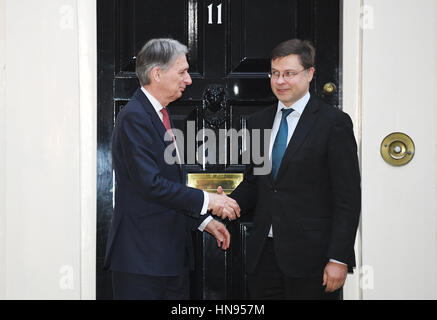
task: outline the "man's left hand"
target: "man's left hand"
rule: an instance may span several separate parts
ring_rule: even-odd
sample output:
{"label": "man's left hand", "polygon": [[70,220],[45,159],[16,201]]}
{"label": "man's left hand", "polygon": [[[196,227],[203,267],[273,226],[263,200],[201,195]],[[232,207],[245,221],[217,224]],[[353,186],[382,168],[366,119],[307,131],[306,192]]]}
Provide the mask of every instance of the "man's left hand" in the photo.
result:
{"label": "man's left hand", "polygon": [[225,225],[222,223],[214,219],[212,219],[207,225],[204,229],[216,238],[218,246],[222,248],[222,250],[226,250],[229,248],[230,244],[230,234]]}
{"label": "man's left hand", "polygon": [[332,292],[337,290],[341,288],[344,284],[347,274],[348,270],[347,265],[345,265],[333,262],[329,262],[326,266],[324,270],[323,281],[323,286],[326,286],[325,291],[328,292]]}

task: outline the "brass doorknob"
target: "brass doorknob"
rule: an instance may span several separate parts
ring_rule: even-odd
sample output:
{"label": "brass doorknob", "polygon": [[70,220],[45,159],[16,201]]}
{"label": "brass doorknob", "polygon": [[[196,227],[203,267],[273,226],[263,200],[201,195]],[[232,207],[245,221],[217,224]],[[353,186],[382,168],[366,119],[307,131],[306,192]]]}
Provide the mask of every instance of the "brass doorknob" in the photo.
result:
{"label": "brass doorknob", "polygon": [[329,82],[324,85],[323,90],[325,94],[330,95],[334,94],[336,90],[336,86],[334,83],[330,82]]}
{"label": "brass doorknob", "polygon": [[407,164],[411,161],[414,156],[415,151],[415,147],[414,143],[410,137],[403,133],[396,132],[389,135],[384,139],[381,145],[381,154],[384,160],[391,165],[396,166],[402,166]]}

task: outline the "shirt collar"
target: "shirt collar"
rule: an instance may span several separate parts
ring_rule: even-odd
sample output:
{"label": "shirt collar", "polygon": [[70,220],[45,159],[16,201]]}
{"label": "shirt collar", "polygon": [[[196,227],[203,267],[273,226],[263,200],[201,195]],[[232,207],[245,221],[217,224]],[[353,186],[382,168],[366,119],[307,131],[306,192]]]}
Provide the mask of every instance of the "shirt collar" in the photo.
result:
{"label": "shirt collar", "polygon": [[162,108],[163,108],[162,106],[157,99],[152,96],[144,87],[141,87],[142,92],[144,93],[149,100],[152,105],[158,114],[159,115]]}
{"label": "shirt collar", "polygon": [[308,92],[304,96],[292,105],[290,107],[286,107],[281,101],[278,102],[278,106],[277,113],[280,113],[283,108],[287,109],[292,108],[297,112],[299,116],[301,116],[304,110],[310,99],[311,94]]}

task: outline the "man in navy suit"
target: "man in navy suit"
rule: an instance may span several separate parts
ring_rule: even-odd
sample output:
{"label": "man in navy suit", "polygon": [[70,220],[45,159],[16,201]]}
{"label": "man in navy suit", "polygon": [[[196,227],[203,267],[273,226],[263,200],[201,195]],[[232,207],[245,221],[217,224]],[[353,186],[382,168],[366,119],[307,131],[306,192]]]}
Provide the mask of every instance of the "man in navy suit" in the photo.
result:
{"label": "man in navy suit", "polygon": [[206,230],[214,236],[223,250],[228,249],[230,242],[230,234],[224,225],[211,217],[208,211],[224,218],[234,219],[239,216],[239,207],[234,200],[224,195],[211,194],[186,186],[183,180],[184,174],[182,165],[168,162],[165,158],[166,147],[174,147],[179,158],[179,153],[174,139],[165,139],[166,132],[173,138],[171,122],[166,107],[171,102],[181,97],[184,90],[192,82],[188,70],[189,66],[186,59],[187,48],[176,40],[170,39],[152,39],[145,45],[137,56],[136,70],[141,86],[118,115],[113,133],[112,152],[116,183],[115,192],[115,209],[106,249],[105,266],[112,271],[113,291],[115,299],[189,299],[189,270],[193,265],[193,249],[190,235],[192,229]]}
{"label": "man in navy suit", "polygon": [[271,52],[271,89],[279,101],[272,106],[250,116],[247,120],[248,130],[261,129],[261,133],[269,134],[266,140],[262,136],[260,142],[269,141],[269,145],[261,147],[271,158],[272,171],[267,174],[256,174],[256,165],[249,165],[243,181],[230,196],[237,200],[243,213],[254,212],[254,224],[247,242],[247,265],[249,294],[256,299],[338,299],[347,274],[355,266],[354,243],[359,220],[361,202],[360,177],[356,144],[350,117],[345,113],[325,103],[308,92],[314,75],[315,49],[308,41],[293,39],[280,44]]}

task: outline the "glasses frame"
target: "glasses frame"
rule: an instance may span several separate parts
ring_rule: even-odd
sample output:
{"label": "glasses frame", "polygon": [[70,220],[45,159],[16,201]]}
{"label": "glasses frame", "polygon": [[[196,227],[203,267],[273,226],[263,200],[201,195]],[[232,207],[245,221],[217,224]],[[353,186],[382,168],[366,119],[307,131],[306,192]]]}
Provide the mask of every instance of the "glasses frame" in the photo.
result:
{"label": "glasses frame", "polygon": [[273,76],[272,72],[269,72],[267,73],[269,78],[276,81],[280,79],[281,77],[281,75],[284,80],[293,80],[296,76],[305,71],[310,69],[311,67],[304,69],[296,73],[292,73],[291,76],[285,76],[285,73],[289,73],[292,71],[287,71],[283,73],[280,73],[279,71],[279,76]]}

